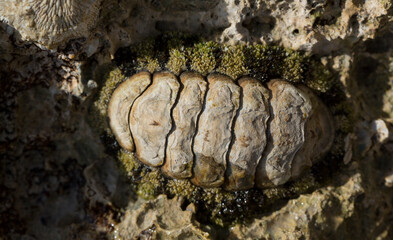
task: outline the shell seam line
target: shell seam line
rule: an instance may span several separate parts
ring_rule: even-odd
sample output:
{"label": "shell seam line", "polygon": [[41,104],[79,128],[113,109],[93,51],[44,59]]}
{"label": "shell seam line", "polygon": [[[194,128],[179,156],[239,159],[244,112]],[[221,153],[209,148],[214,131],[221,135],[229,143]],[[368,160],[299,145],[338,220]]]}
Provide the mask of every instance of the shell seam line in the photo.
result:
{"label": "shell seam line", "polygon": [[243,89],[238,83],[236,80],[233,80],[233,83],[238,86],[239,86],[239,105],[233,118],[232,121],[230,131],[231,129],[231,140],[228,145],[228,147],[225,158],[225,167],[226,169],[224,173],[224,185],[227,178],[230,174],[231,169],[227,167],[230,166],[229,158],[232,147],[235,141],[236,136],[235,135],[235,129],[236,121],[238,118],[240,114],[240,112],[243,107]]}
{"label": "shell seam line", "polygon": [[183,90],[184,86],[177,76],[175,76],[176,81],[179,83],[179,88],[174,102],[170,110],[171,125],[171,129],[169,131],[166,135],[165,139],[164,154],[163,163],[160,167],[164,165],[166,163],[167,157],[168,140],[170,135],[175,131],[177,127],[175,123],[175,121],[173,117],[173,113],[174,109],[178,104],[180,97],[181,93]]}
{"label": "shell seam line", "polygon": [[200,118],[202,114],[206,108],[207,97],[210,85],[207,78],[202,76],[202,77],[206,82],[206,89],[203,99],[201,110],[198,115],[197,117],[195,131],[194,135],[192,138],[191,144],[191,148],[193,156],[193,162],[192,160],[191,170],[192,174],[191,178],[194,177],[194,172],[193,170],[195,166],[196,162],[196,155],[194,149],[194,147],[195,139],[199,131],[199,124]]}
{"label": "shell seam line", "polygon": [[257,178],[258,170],[260,167],[261,169],[263,165],[266,165],[266,151],[269,147],[273,145],[272,136],[271,138],[270,129],[271,123],[274,118],[273,112],[272,103],[273,94],[271,90],[267,85],[267,83],[262,83],[262,84],[267,90],[269,94],[267,101],[266,99],[267,106],[266,106],[269,110],[269,117],[266,124],[265,135],[266,133],[266,144],[264,149],[261,154],[261,157],[258,164],[257,163],[256,168],[254,176],[254,187],[257,186],[258,188],[257,180],[261,178]]}
{"label": "shell seam line", "polygon": [[153,83],[153,78],[151,74],[150,75],[150,82],[142,92],[135,98],[130,107],[127,116],[127,121],[128,127],[130,134],[131,139],[134,145],[134,151],[136,154],[136,147],[134,138],[132,132],[130,124],[130,117],[131,111],[136,101],[150,88]]}

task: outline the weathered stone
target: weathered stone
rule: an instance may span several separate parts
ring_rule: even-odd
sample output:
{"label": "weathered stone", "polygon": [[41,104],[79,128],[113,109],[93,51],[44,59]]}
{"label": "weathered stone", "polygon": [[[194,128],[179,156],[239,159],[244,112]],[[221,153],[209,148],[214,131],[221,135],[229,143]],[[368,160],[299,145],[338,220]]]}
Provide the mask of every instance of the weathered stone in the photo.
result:
{"label": "weathered stone", "polygon": [[201,75],[194,73],[186,73],[181,75],[181,81],[184,86],[182,90],[178,101],[173,111],[174,131],[168,136],[168,143],[166,151],[166,161],[161,170],[167,175],[174,178],[186,178],[192,176],[192,165],[194,156],[192,150],[192,145],[196,130],[197,119],[201,112],[207,87],[207,83]]}
{"label": "weathered stone", "polygon": [[246,78],[239,79],[239,84],[242,89],[242,100],[238,117],[236,118],[234,130],[234,141],[230,150],[225,188],[229,190],[240,190],[249,189],[254,186],[255,173],[256,167],[262,156],[263,151],[266,145],[266,134],[267,122],[269,118],[269,104],[268,106],[269,93],[267,89],[258,81],[252,78]]}
{"label": "weathered stone", "polygon": [[206,99],[205,108],[202,113],[199,120],[197,133],[194,142],[194,152],[196,157],[193,170],[194,174],[192,180],[194,184],[204,187],[217,187],[222,185],[224,181],[224,175],[226,167],[226,161],[228,149],[232,138],[231,130],[234,118],[239,107],[240,95],[240,88],[228,77],[213,74],[208,76],[209,88]]}
{"label": "weathered stone", "polygon": [[309,118],[311,113],[311,104],[310,100],[303,92],[286,81],[278,80],[273,80],[268,83],[268,87],[272,93],[272,97],[270,102],[271,110],[271,119],[267,133],[268,137],[268,143],[262,159],[257,167],[256,178],[256,185],[260,188],[284,184],[291,176],[291,171],[292,161],[296,153],[303,145],[305,140],[304,125]]}
{"label": "weathered stone", "polygon": [[172,127],[171,110],[175,102],[180,85],[175,76],[170,73],[165,72],[163,73],[155,73],[153,77],[153,83],[135,102],[130,112],[129,122],[131,131],[135,143],[137,158],[147,165],[156,167],[161,166],[164,162],[165,150],[167,134],[169,133]]}
{"label": "weathered stone", "polygon": [[134,144],[132,139],[128,120],[131,107],[135,100],[137,98],[142,94],[151,82],[151,78],[149,72],[142,72],[132,76],[119,85],[115,90],[112,95],[108,105],[108,111],[109,123],[112,131],[114,135],[120,146],[129,151],[134,151]]}
{"label": "weathered stone", "polygon": [[312,103],[312,113],[310,117],[307,121],[305,125],[305,141],[303,145],[296,154],[293,160],[291,170],[291,177],[292,179],[296,178],[301,175],[304,171],[304,169],[310,167],[328,152],[332,145],[334,140],[334,129],[333,120],[330,113],[326,107],[317,97],[310,89],[304,86],[299,86],[297,87],[307,94]]}
{"label": "weathered stone", "polygon": [[29,0],[17,1],[7,0],[0,2],[0,19],[3,19],[19,31],[23,39],[36,41],[48,47],[54,47],[71,39],[89,35],[89,30],[96,24],[101,5],[101,0],[49,0],[44,1],[36,0]]}

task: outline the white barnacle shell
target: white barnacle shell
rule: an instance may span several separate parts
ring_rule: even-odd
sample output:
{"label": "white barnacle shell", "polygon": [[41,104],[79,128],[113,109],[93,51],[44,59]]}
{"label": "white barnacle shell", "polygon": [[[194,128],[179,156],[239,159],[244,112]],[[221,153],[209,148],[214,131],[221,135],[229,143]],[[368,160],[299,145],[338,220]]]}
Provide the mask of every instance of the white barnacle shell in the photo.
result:
{"label": "white barnacle shell", "polygon": [[88,35],[89,29],[94,26],[100,10],[101,0],[22,0],[18,1],[8,0],[0,1],[0,19],[5,21],[19,31],[23,40],[31,40],[48,47],[54,47],[70,39]]}
{"label": "white barnacle shell", "polygon": [[[169,177],[177,179],[188,179],[197,186],[207,188],[220,186],[233,191],[249,189],[255,187],[263,188],[281,185],[301,175],[304,169],[311,166],[328,151],[334,139],[334,129],[332,117],[326,107],[311,90],[301,85],[296,86],[284,80],[271,80],[265,85],[250,77],[244,77],[236,81],[226,76],[218,74],[209,74],[206,79],[198,73],[183,73],[178,81],[176,76],[168,72],[154,73],[153,82],[148,86],[148,81],[142,87],[143,91],[137,93],[133,90],[138,84],[136,80],[143,74],[138,73],[122,84],[116,89],[110,102],[108,111],[111,128],[122,147],[135,152],[138,159],[148,166],[160,167],[163,173]],[[147,80],[151,78],[147,73],[144,73]]]}

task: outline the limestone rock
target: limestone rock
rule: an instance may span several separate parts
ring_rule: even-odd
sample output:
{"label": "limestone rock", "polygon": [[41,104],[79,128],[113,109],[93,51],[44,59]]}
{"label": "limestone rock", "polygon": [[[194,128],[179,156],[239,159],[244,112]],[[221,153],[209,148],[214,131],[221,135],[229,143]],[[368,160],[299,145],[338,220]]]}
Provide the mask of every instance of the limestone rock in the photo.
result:
{"label": "limestone rock", "polygon": [[130,151],[134,151],[134,144],[132,139],[128,120],[131,107],[135,100],[137,98],[142,94],[151,82],[151,78],[149,72],[142,72],[132,76],[119,85],[112,94],[111,99],[108,105],[108,111],[109,123],[113,133],[121,147],[125,149]]}
{"label": "limestone rock", "polygon": [[149,166],[161,166],[164,162],[166,142],[166,137],[172,127],[171,110],[175,102],[180,86],[176,78],[173,74],[164,72],[165,73],[156,73],[153,77],[153,83],[147,89],[135,102],[130,112],[129,121],[131,132],[135,143],[137,158]]}
{"label": "limestone rock", "polygon": [[11,25],[19,31],[23,39],[35,41],[45,46],[52,47],[56,46],[70,39],[89,35],[89,30],[93,27],[97,20],[100,10],[101,0],[62,0],[64,1],[54,0],[43,1],[37,0],[29,0],[13,1],[8,0],[0,2],[0,19],[4,19]]}
{"label": "limestone rock", "polygon": [[196,185],[204,187],[217,187],[223,184],[224,180],[224,174],[226,167],[227,152],[231,141],[232,136],[231,132],[233,121],[239,106],[240,96],[240,87],[235,84],[230,78],[220,75],[208,75],[209,88],[206,99],[205,108],[202,113],[199,120],[198,131],[194,141],[194,152],[196,157],[194,167],[194,175],[192,180]]}
{"label": "limestone rock", "polygon": [[232,190],[250,189],[254,186],[255,172],[257,166],[262,156],[262,153],[266,145],[266,134],[267,122],[269,118],[269,104],[268,106],[269,93],[267,89],[258,81],[252,78],[243,78],[239,80],[239,84],[243,91],[242,94],[242,100],[240,110],[235,122],[234,133],[234,141],[230,150],[228,163],[227,176],[225,188]]}
{"label": "limestone rock", "polygon": [[161,170],[167,175],[176,178],[186,178],[192,176],[192,167],[194,155],[193,156],[192,146],[193,140],[196,133],[197,121],[203,106],[205,94],[207,87],[207,83],[201,75],[194,73],[185,73],[181,75],[181,81],[184,86],[182,90],[178,101],[173,111],[174,131],[168,136],[168,144],[166,152],[166,161]]}
{"label": "limestone rock", "polygon": [[299,149],[303,146],[305,139],[305,124],[312,112],[311,103],[306,94],[287,82],[279,80],[273,80],[268,83],[268,87],[272,93],[272,97],[270,101],[271,109],[271,119],[268,130],[268,143],[263,157],[258,166],[256,176],[256,185],[259,187],[266,187],[274,185],[280,185],[286,182],[291,176],[291,172],[292,160]]}
{"label": "limestone rock", "polygon": [[193,219],[193,212],[188,210],[183,211],[181,207],[182,201],[178,198],[169,199],[164,195],[160,195],[154,200],[143,203],[134,204],[139,206],[135,208],[127,210],[123,219],[116,229],[116,239],[211,239],[209,233],[200,229],[200,224]]}

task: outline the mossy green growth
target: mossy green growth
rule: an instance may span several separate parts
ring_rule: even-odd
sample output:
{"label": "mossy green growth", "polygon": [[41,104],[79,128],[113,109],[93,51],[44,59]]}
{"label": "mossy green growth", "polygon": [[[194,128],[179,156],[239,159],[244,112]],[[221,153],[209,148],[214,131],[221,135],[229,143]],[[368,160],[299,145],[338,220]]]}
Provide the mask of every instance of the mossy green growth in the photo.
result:
{"label": "mossy green growth", "polygon": [[280,78],[291,82],[300,83],[304,83],[313,89],[320,92],[327,92],[330,88],[334,80],[330,71],[323,66],[320,62],[313,60],[303,52],[287,49],[280,46],[271,46],[259,44],[238,44],[232,45],[222,44],[212,41],[206,41],[202,39],[185,34],[173,33],[168,33],[155,38],[149,39],[137,44],[133,45],[129,48],[129,59],[131,72],[146,70],[152,73],[166,70],[178,75],[185,71],[195,71],[205,76],[213,72],[218,72],[229,76],[235,80],[242,76],[250,76],[262,81],[266,81],[275,78]]}
{"label": "mossy green growth", "polygon": [[215,42],[210,41],[208,42],[204,42],[198,43],[193,46],[193,48],[188,49],[188,55],[191,63],[190,65],[190,69],[199,73],[205,76],[210,73],[214,71],[216,67],[216,55],[219,49],[219,44]]}
{"label": "mossy green growth", "polygon": [[89,114],[91,125],[101,132],[104,132],[110,135],[112,134],[107,121],[107,109],[108,105],[111,95],[118,84],[124,81],[125,77],[120,69],[116,67],[112,66],[108,72],[104,74],[103,85],[99,92],[96,100],[90,108],[91,114]]}
{"label": "mossy green growth", "polygon": [[183,49],[177,49],[175,48],[170,50],[169,55],[168,64],[167,62],[166,66],[170,71],[176,75],[180,75],[180,73],[187,70],[186,62],[187,63],[186,55]]}
{"label": "mossy green growth", "polygon": [[310,60],[308,68],[309,70],[305,83],[308,87],[317,91],[320,92],[324,93],[331,89],[331,88],[335,82],[334,77],[331,71],[327,68],[319,61],[312,59],[314,60]]}
{"label": "mossy green growth", "polygon": [[149,40],[142,43],[137,44],[131,47],[133,52],[137,53],[136,56],[136,62],[137,62],[135,67],[137,71],[148,70],[146,71],[153,72],[161,70],[159,60],[157,55],[155,51],[154,41],[153,40]]}
{"label": "mossy green growth", "polygon": [[146,199],[152,199],[156,197],[159,194],[163,192],[164,182],[164,178],[159,169],[152,169],[154,170],[148,169],[143,169],[140,175],[141,179],[138,181],[137,188],[137,194],[143,198]]}
{"label": "mossy green growth", "polygon": [[230,46],[224,45],[222,48],[222,55],[220,58],[220,63],[217,72],[230,76],[233,79],[237,79],[238,77],[248,75],[250,71],[249,70],[246,65],[246,55],[245,53],[246,45],[238,45]]}
{"label": "mossy green growth", "polygon": [[118,152],[118,156],[117,157],[120,162],[122,165],[122,169],[126,171],[123,171],[130,177],[131,177],[130,173],[131,175],[133,173],[142,167],[143,167],[143,164],[138,160],[136,158],[134,154],[122,149],[121,148]]}

